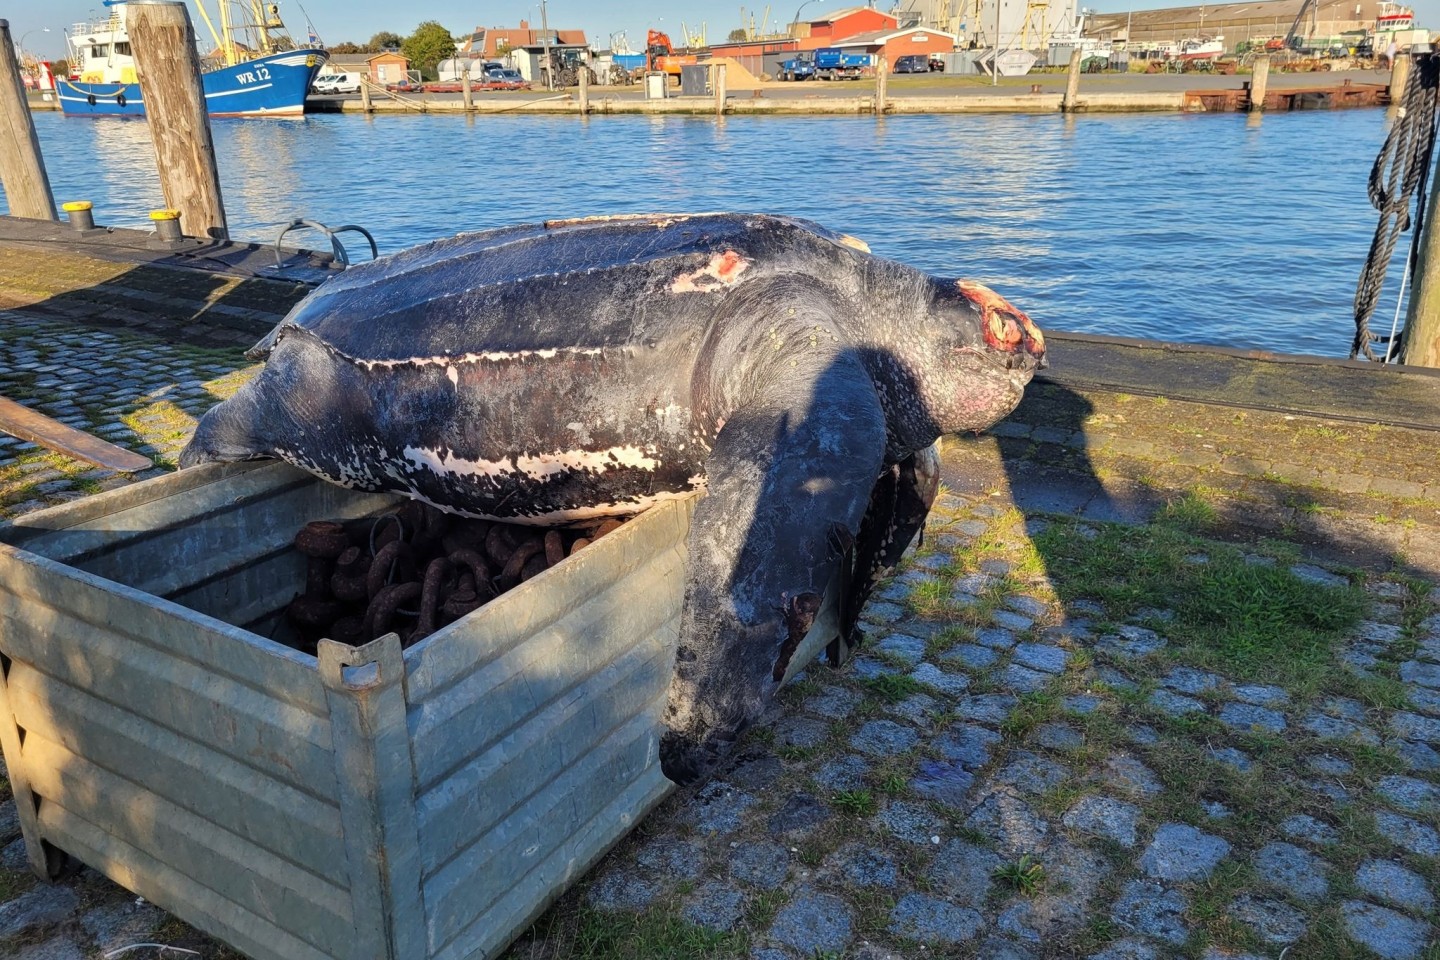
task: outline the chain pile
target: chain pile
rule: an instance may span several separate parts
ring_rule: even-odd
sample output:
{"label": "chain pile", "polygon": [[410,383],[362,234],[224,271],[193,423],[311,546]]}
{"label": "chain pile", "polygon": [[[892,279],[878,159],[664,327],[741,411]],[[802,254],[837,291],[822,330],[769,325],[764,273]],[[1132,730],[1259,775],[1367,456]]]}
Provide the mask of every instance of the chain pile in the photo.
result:
{"label": "chain pile", "polygon": [[[1435,53],[1414,57],[1413,69],[1391,129],[1371,171],[1367,188],[1371,203],[1381,214],[1368,257],[1357,284],[1354,306],[1356,333],[1349,356],[1352,360],[1361,354],[1368,359],[1386,363],[1396,352],[1403,334],[1375,334],[1369,325],[1380,298],[1387,269],[1401,234],[1411,227],[1410,204],[1415,201],[1414,222],[1417,226],[1408,257],[1402,290],[1411,273],[1420,226],[1424,224],[1427,210],[1427,189],[1437,126],[1437,110],[1440,106],[1440,60]],[[1374,344],[1385,344],[1384,351],[1376,354]]]}
{"label": "chain pile", "polygon": [[305,652],[314,653],[321,637],[358,646],[394,630],[407,647],[573,554],[622,525],[619,520],[606,520],[583,530],[549,530],[528,526],[453,517],[416,500],[376,519],[347,524],[330,521],[311,521],[295,536],[295,548],[307,558],[306,588],[285,610],[295,634],[284,641]]}

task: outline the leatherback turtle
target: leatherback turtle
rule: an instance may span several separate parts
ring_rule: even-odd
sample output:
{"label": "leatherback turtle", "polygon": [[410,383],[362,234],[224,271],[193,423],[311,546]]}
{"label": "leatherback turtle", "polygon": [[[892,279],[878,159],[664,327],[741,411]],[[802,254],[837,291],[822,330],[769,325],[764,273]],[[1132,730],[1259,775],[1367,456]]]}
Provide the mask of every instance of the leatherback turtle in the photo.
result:
{"label": "leatherback turtle", "polygon": [[1043,336],[1024,314],[979,283],[932,276],[875,255],[860,241],[802,220],[766,215],[707,214],[600,218],[519,226],[441,239],[346,271],[303,300],[255,350],[269,362],[251,383],[204,415],[180,464],[279,457],[348,488],[397,491],[469,516],[549,524],[632,514],[665,499],[704,489],[690,529],[682,627],[660,758],[667,776],[684,783],[707,773],[731,740],[764,711],[833,577],[841,584],[846,638],[877,575],[892,566],[922,526],[939,482],[935,443],[942,433],[985,429],[1012,410],[1044,355]]}

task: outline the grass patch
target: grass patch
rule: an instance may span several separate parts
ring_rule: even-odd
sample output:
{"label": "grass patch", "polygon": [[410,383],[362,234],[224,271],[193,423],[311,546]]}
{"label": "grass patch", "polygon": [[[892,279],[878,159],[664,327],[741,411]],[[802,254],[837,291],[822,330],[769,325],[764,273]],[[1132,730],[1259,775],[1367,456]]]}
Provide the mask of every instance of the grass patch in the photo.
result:
{"label": "grass patch", "polygon": [[744,937],[734,933],[717,933],[688,923],[674,916],[653,910],[634,915],[581,909],[568,939],[559,951],[561,955],[576,958],[625,958],[629,960],[660,960],[664,958],[724,958],[743,953]]}
{"label": "grass patch", "polygon": [[[1063,601],[1090,598],[1104,605],[1108,619],[1120,622],[1146,608],[1172,609],[1176,617],[1163,628],[1171,656],[1240,681],[1256,680],[1317,689],[1337,676],[1332,651],[1366,613],[1370,602],[1360,587],[1328,587],[1297,578],[1282,564],[1269,565],[1251,562],[1236,547],[1197,537],[1184,528],[1207,522],[1202,499],[1195,496],[1172,502],[1168,521],[1141,527],[1103,526],[1091,540],[1076,536],[1073,523],[1057,522],[1034,538]],[[1393,702],[1397,693],[1380,685],[1371,694],[1383,703]],[[1203,563],[1191,562],[1198,554],[1209,558]]]}
{"label": "grass patch", "polygon": [[875,799],[869,791],[863,790],[852,790],[839,792],[832,799],[832,805],[840,811],[860,817],[868,817],[875,812],[877,805]]}
{"label": "grass patch", "polygon": [[1016,860],[997,867],[992,874],[994,879],[1024,895],[1033,896],[1045,882],[1046,877],[1044,865],[1028,854],[1023,854]]}
{"label": "grass patch", "polygon": [[900,674],[882,674],[869,680],[867,684],[871,692],[883,700],[890,703],[897,703],[920,691],[923,687],[919,682],[908,676]]}

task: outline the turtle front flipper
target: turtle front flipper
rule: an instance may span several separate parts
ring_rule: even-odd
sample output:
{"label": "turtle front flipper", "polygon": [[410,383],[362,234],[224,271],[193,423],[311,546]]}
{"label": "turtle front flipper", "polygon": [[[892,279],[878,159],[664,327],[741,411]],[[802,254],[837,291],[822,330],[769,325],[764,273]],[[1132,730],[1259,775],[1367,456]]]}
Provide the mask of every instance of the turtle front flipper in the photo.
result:
{"label": "turtle front flipper", "polygon": [[759,719],[779,687],[797,647],[822,607],[826,588],[840,571],[846,555],[835,546],[858,531],[884,458],[886,423],[873,385],[855,356],[837,352],[808,372],[803,365],[785,366],[785,376],[769,378],[743,406],[729,413],[706,462],[708,495],[697,504],[688,543],[687,579],[680,638],[660,754],[665,775],[680,784],[705,776],[744,729]]}
{"label": "turtle front flipper", "polygon": [[848,572],[845,594],[842,598],[840,634],[827,650],[830,663],[837,667],[848,660],[862,641],[858,625],[862,609],[879,582],[890,574],[912,542],[921,531],[938,492],[940,467],[939,445],[939,441],[899,462],[887,465],[874,486],[869,506],[854,546],[852,567]]}

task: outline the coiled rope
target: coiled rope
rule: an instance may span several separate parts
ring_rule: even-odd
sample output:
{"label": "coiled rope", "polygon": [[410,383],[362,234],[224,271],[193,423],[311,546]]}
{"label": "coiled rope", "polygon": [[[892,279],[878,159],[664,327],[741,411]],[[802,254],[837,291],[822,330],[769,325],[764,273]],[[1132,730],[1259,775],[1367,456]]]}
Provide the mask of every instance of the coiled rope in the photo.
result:
{"label": "coiled rope", "polygon": [[[1349,357],[1354,360],[1358,355],[1379,362],[1387,362],[1398,352],[1404,333],[1377,334],[1370,329],[1370,322],[1379,301],[1386,273],[1401,234],[1416,223],[1399,295],[1402,300],[1416,257],[1420,227],[1425,222],[1428,183],[1437,127],[1437,111],[1440,107],[1440,55],[1426,54],[1414,58],[1412,72],[1391,129],[1370,173],[1368,184],[1370,202],[1381,214],[1365,266],[1358,280],[1354,303],[1356,331]],[[1378,354],[1373,346],[1384,343],[1384,349]],[[1409,209],[1413,198],[1415,205],[1413,220]],[[1394,324],[1398,325],[1399,303]]]}

